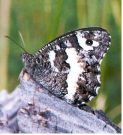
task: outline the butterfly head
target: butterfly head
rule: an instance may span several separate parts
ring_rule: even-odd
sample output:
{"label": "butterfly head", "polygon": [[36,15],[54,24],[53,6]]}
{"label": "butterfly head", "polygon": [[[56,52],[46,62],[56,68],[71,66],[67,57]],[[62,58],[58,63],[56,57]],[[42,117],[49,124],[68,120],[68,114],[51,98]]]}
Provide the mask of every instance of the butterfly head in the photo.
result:
{"label": "butterfly head", "polygon": [[31,54],[27,53],[23,53],[21,57],[22,61],[24,64],[25,69],[29,69],[27,70],[30,71],[34,65],[34,56]]}
{"label": "butterfly head", "polygon": [[24,62],[24,67],[26,70],[30,75],[34,73],[35,69],[39,66],[41,67],[42,66],[42,62],[40,58],[35,55],[34,55],[27,53],[23,53],[21,57],[23,64]]}

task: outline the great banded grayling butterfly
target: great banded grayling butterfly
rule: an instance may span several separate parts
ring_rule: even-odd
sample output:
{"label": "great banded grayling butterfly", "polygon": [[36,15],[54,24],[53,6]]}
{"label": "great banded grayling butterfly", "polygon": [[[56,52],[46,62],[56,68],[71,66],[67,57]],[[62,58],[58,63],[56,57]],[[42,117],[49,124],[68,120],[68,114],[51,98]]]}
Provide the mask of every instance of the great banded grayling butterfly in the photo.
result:
{"label": "great banded grayling butterfly", "polygon": [[103,58],[109,48],[109,46],[111,41],[111,37],[109,33],[105,30],[99,27],[91,27],[89,28],[85,28],[66,33],[66,34],[61,36],[50,42],[37,52],[33,55],[28,53],[23,53],[22,56],[22,60],[24,64],[24,68],[30,75],[35,81],[44,87],[49,91],[56,96],[65,100],[70,103],[75,104],[81,104],[87,102],[97,95],[99,89],[101,85],[100,76],[100,65]]}

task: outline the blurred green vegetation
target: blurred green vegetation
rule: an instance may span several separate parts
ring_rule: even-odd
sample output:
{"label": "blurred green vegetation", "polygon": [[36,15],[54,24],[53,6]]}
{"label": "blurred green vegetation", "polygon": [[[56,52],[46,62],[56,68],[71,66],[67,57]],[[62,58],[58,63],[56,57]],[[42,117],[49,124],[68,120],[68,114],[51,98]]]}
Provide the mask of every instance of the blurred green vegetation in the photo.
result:
{"label": "blurred green vegetation", "polygon": [[[112,37],[112,43],[107,55],[106,55],[101,66],[102,75],[101,78],[102,82],[102,86],[97,97],[89,104],[97,109],[102,109],[107,113],[108,117],[120,126],[121,122],[121,1],[119,0],[35,0],[37,1],[31,0],[11,0],[10,29],[9,35],[13,38],[19,43],[21,42],[18,33],[20,31],[24,38],[26,44],[25,48],[31,53],[37,52],[36,51],[51,40],[64,33],[75,29],[93,26],[99,26],[104,28],[108,30]],[[18,82],[18,77],[21,70],[23,66],[20,58],[20,54],[22,53],[21,49],[17,47],[9,40],[9,44],[8,76],[8,84],[7,88],[11,91],[17,86]]]}

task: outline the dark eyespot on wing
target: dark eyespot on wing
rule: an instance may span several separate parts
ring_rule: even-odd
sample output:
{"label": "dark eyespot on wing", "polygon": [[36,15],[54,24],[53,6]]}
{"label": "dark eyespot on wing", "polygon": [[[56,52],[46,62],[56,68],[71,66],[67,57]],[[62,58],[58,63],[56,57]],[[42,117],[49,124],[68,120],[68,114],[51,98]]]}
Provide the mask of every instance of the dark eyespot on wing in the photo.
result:
{"label": "dark eyespot on wing", "polygon": [[93,44],[93,40],[89,39],[87,39],[86,42],[87,45],[92,45]]}

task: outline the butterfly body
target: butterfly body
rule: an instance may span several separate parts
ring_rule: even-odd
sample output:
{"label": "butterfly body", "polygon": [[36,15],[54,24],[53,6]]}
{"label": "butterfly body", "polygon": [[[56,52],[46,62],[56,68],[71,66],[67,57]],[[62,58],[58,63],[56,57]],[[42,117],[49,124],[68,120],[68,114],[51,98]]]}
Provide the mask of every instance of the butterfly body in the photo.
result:
{"label": "butterfly body", "polygon": [[70,32],[60,37],[49,43],[43,48],[33,55],[25,53],[22,56],[22,60],[23,60],[26,71],[31,75],[34,80],[43,86],[53,94],[57,96],[66,100],[70,103],[74,103],[75,102],[80,103],[87,102],[97,95],[99,89],[101,84],[100,77],[100,62],[103,58],[109,47],[110,41],[110,36],[107,31],[101,28],[97,27],[92,27],[90,28],[85,28]]}

